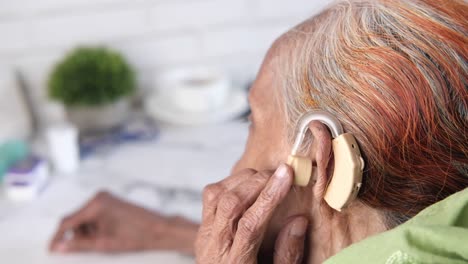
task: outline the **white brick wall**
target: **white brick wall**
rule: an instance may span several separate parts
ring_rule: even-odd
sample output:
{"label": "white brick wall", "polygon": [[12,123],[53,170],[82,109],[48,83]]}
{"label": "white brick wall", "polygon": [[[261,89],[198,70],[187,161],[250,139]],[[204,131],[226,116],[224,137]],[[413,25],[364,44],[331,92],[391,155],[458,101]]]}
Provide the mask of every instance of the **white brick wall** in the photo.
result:
{"label": "white brick wall", "polygon": [[310,16],[324,8],[326,5],[331,3],[333,1],[327,0],[295,0],[291,1],[283,0],[258,0],[258,16],[264,18],[270,17],[276,18],[286,16],[294,16],[301,20],[307,19]]}
{"label": "white brick wall", "polygon": [[58,16],[39,18],[31,24],[32,31],[31,40],[35,46],[39,48],[58,47],[67,47],[75,45],[79,43],[108,42],[125,38],[129,38],[145,34],[150,32],[147,21],[147,14],[146,10],[136,9],[131,9],[85,12],[74,13],[66,16]]}
{"label": "white brick wall", "polygon": [[150,9],[150,23],[157,31],[199,29],[204,27],[216,25],[221,26],[226,24],[238,22],[248,18],[250,13],[249,6],[249,0],[197,0],[193,1],[183,1],[175,2],[166,1],[156,5]]}
{"label": "white brick wall", "polygon": [[0,55],[8,55],[8,54],[23,50],[27,50],[30,46],[30,31],[29,22],[22,20],[6,20],[4,21],[0,20],[0,34],[1,38],[0,49]]}
{"label": "white brick wall", "polygon": [[[24,72],[31,85],[41,97],[44,97],[47,77],[54,64],[68,51],[78,45],[92,45],[101,44],[110,46],[122,52],[138,71],[141,88],[148,89],[154,86],[154,80],[158,73],[169,68],[190,65],[211,65],[228,71],[239,84],[253,78],[264,55],[272,41],[289,28],[321,9],[332,0],[16,0],[12,1],[0,0],[0,76],[11,76],[13,69],[18,68]],[[3,85],[0,90],[14,88]]]}

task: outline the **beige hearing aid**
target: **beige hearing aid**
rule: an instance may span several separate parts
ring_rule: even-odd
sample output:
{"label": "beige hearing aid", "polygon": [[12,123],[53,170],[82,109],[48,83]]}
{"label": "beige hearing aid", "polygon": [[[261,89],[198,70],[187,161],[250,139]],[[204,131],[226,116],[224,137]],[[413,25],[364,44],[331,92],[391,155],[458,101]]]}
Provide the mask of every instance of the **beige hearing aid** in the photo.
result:
{"label": "beige hearing aid", "polygon": [[334,156],[334,168],[333,175],[327,187],[324,198],[328,205],[338,211],[340,211],[348,205],[351,201],[355,199],[361,186],[362,178],[362,173],[365,165],[357,143],[353,135],[349,133],[343,133],[343,129],[339,121],[329,113],[320,111],[306,113],[300,120],[298,124],[298,133],[293,146],[291,154],[288,158],[287,164],[291,166],[295,173],[295,184],[299,186],[307,186],[312,175],[312,162],[310,158],[300,156],[297,154],[303,141],[310,122],[316,120],[321,122],[327,126],[330,130],[333,138],[332,145]]}

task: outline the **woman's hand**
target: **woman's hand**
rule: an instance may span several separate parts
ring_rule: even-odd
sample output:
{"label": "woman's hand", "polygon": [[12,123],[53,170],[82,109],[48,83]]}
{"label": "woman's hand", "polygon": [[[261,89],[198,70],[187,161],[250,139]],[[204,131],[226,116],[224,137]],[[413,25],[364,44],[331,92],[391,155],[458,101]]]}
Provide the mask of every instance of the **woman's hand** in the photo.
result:
{"label": "woman's hand", "polygon": [[167,218],[118,199],[106,192],[100,192],[81,209],[63,220],[60,225],[50,245],[50,251],[57,252],[94,251],[109,252],[115,252],[158,249],[180,251],[189,254],[193,254],[193,243],[195,239],[198,225],[181,218]]}
{"label": "woman's hand", "polygon": [[[207,186],[204,191],[203,204],[203,221],[196,240],[195,249],[197,263],[209,264],[213,263],[243,263],[248,264],[257,263],[258,252],[268,225],[275,209],[283,200],[293,185],[293,173],[287,165],[281,165],[274,173],[268,172],[259,172],[252,170],[245,170],[218,183]],[[275,243],[274,262],[283,264],[300,263],[303,255],[304,240],[308,222],[305,217],[299,216],[291,219],[281,230]]]}

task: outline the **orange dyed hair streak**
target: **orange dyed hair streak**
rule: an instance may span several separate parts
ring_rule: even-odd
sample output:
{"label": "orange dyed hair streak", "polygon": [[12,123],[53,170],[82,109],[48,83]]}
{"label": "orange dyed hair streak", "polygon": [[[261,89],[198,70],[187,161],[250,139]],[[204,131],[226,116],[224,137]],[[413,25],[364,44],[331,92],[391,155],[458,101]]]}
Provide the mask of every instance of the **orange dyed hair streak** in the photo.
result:
{"label": "orange dyed hair streak", "polygon": [[430,205],[468,187],[468,86],[467,69],[468,44],[467,3],[463,1],[371,0],[345,1],[332,6],[317,16],[295,28],[284,36],[296,52],[284,62],[285,82],[284,87],[288,117],[292,123],[304,112],[316,108],[330,112],[340,119],[346,131],[354,134],[360,145],[367,163],[363,185],[359,197],[362,202],[380,210],[389,217],[389,225],[393,226],[404,221]]}

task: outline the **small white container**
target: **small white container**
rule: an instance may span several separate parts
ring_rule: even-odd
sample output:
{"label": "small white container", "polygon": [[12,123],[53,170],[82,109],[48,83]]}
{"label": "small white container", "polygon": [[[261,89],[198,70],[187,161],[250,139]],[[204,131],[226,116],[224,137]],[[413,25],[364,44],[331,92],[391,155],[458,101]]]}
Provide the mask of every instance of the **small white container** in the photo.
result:
{"label": "small white container", "polygon": [[79,155],[78,136],[78,132],[77,128],[70,124],[64,123],[49,126],[45,131],[45,135],[49,153],[49,157],[56,172],[60,174],[72,174],[77,171],[79,164]]}

